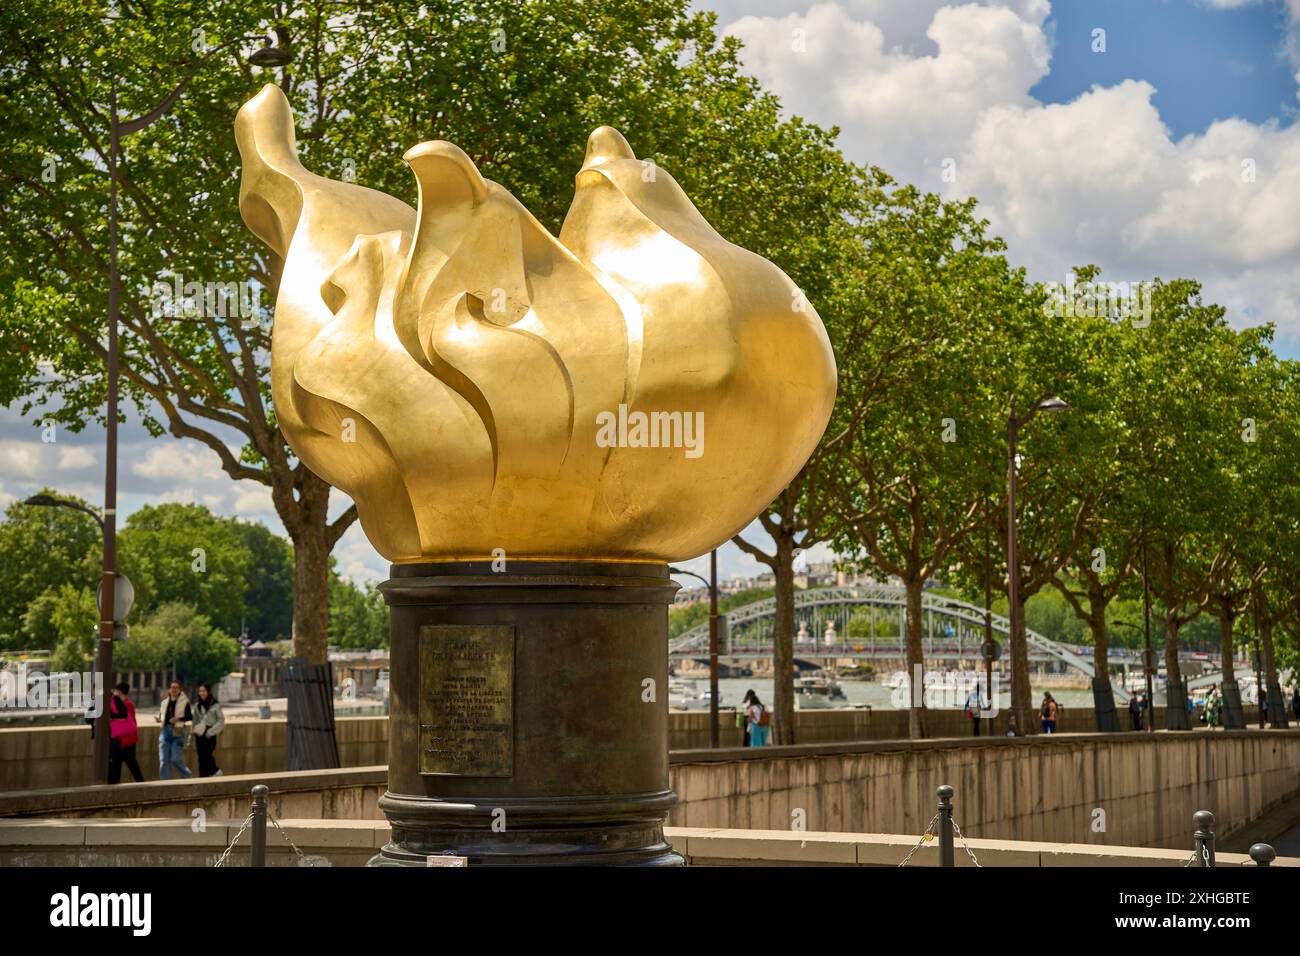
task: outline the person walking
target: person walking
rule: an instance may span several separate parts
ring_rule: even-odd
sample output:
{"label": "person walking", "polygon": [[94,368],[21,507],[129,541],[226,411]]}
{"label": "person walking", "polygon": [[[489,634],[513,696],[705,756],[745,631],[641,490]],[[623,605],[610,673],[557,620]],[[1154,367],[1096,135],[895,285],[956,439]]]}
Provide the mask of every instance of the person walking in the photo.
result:
{"label": "person walking", "polygon": [[770,729],[770,711],[763,706],[757,694],[750,691],[749,702],[745,708],[750,727],[750,738],[752,747],[761,747],[767,745]]}
{"label": "person walking", "polygon": [[1143,702],[1141,692],[1133,694],[1130,698],[1128,706],[1130,714],[1133,731],[1140,731],[1143,727]]}
{"label": "person walking", "polygon": [[121,770],[124,763],[136,782],[143,782],[143,775],[136,757],[136,746],[138,742],[138,729],[134,705],[129,696],[130,686],[125,682],[117,684],[110,699],[110,738],[108,784],[116,784],[120,782]]}
{"label": "person walking", "polygon": [[980,689],[978,683],[971,691],[966,699],[964,707],[966,717],[971,720],[973,727],[973,736],[980,737],[980,715],[982,708]]}
{"label": "person walking", "polygon": [[1057,721],[1058,707],[1050,692],[1045,692],[1040,709],[1041,726],[1044,734],[1055,733]]}
{"label": "person walking", "polygon": [[752,746],[752,731],[749,719],[749,704],[755,696],[754,691],[751,689],[746,691],[743,699],[742,706],[737,715],[738,722],[743,728],[743,746],[747,747]]}
{"label": "person walking", "polygon": [[214,756],[218,736],[224,728],[224,721],[221,707],[208,683],[204,682],[198,685],[197,698],[193,710],[193,731],[199,766],[199,777],[207,777],[222,775]]}
{"label": "person walking", "polygon": [[183,752],[186,736],[186,726],[193,718],[190,701],[183,692],[179,681],[173,680],[169,686],[168,693],[160,703],[159,717],[160,729],[158,741],[160,779],[170,779],[173,766],[184,779],[191,777],[192,773],[184,761]]}
{"label": "person walking", "polygon": [[1214,729],[1218,727],[1221,708],[1221,697],[1217,685],[1212,685],[1206,701],[1206,708],[1207,722],[1210,729]]}
{"label": "person walking", "polygon": [[1292,707],[1293,714],[1296,719],[1300,721],[1300,684],[1297,684],[1293,690]]}

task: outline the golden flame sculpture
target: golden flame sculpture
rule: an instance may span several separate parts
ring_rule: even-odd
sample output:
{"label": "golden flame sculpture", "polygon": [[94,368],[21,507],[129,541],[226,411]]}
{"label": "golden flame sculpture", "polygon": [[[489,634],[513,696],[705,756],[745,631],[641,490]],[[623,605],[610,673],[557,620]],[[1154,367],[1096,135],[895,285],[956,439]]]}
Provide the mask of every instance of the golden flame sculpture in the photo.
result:
{"label": "golden flame sculpture", "polygon": [[570,210],[557,240],[506,189],[484,178],[464,151],[444,141],[422,143],[403,156],[419,183],[418,210],[384,193],[312,174],[298,160],[291,108],[279,88],[269,84],[239,111],[235,129],[243,166],[239,208],[247,225],[282,262],[272,342],[272,393],[278,422],[295,453],[320,477],[352,496],[371,544],[393,563],[485,559],[672,561],[707,552],[744,527],[796,474],[824,432],[834,399],[836,367],[823,324],[797,288],[774,264],[726,241],[711,228],[667,171],[637,159],[621,133],[604,126],[591,134]]}

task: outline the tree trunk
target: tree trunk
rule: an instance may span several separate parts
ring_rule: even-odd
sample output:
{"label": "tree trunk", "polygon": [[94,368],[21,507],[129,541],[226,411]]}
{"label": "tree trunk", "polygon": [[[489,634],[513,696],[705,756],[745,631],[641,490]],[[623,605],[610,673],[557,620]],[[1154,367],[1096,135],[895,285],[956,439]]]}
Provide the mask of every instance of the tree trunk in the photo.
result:
{"label": "tree trunk", "polygon": [[[1178,657],[1178,639],[1182,624],[1176,609],[1169,609],[1166,614],[1166,632],[1165,651],[1167,678],[1166,683],[1166,730],[1190,730],[1190,723],[1186,711],[1186,698],[1183,693],[1181,672]],[[1154,700],[1150,704],[1154,708]]]}
{"label": "tree trunk", "polygon": [[1221,606],[1219,618],[1220,629],[1222,664],[1222,683],[1236,684],[1235,672],[1234,615],[1230,607],[1225,604]]}
{"label": "tree trunk", "polygon": [[1110,682],[1108,659],[1108,635],[1105,617],[1105,604],[1099,602],[1096,597],[1090,597],[1090,616],[1088,621],[1094,648],[1093,652],[1095,677],[1100,681]]}
{"label": "tree trunk", "polygon": [[905,621],[908,676],[908,685],[910,689],[909,710],[909,739],[921,739],[926,736],[924,694],[924,654],[922,640],[922,614],[923,580],[911,579],[905,581],[906,595],[906,617]]}
{"label": "tree trunk", "polygon": [[1170,608],[1167,612],[1165,626],[1165,653],[1167,677],[1167,683],[1181,685],[1181,674],[1178,656],[1178,642],[1181,623],[1178,618],[1176,610]]}
{"label": "tree trunk", "polygon": [[328,522],[329,485],[304,468],[296,477],[296,490],[279,487],[273,488],[273,498],[278,513],[294,545],[295,573],[293,639],[293,655],[304,658],[309,664],[320,665],[327,663],[328,597],[329,558],[333,543]]}
{"label": "tree trunk", "polygon": [[286,739],[286,767],[290,770],[325,769],[338,766],[338,754],[334,734],[334,712],[330,696],[333,687],[328,662],[328,598],[329,558],[337,533],[328,524],[329,485],[304,468],[295,477],[296,494],[282,484],[273,487],[273,501],[294,545],[295,573],[293,641],[294,665],[287,670],[296,683],[289,687],[288,725]]}
{"label": "tree trunk", "polygon": [[1269,724],[1276,728],[1288,726],[1286,704],[1282,694],[1277,673],[1272,631],[1273,623],[1267,612],[1258,613],[1258,626],[1263,659],[1264,677],[1265,686],[1261,691],[1267,696]]}
{"label": "tree trunk", "polygon": [[1087,622],[1092,636],[1095,678],[1109,685],[1110,679],[1108,657],[1108,635],[1106,623],[1106,612],[1108,601],[1100,576],[1090,570],[1085,570],[1088,598],[1088,613]]}
{"label": "tree trunk", "polygon": [[793,535],[778,533],[775,537],[775,610],[773,638],[774,651],[773,664],[774,691],[772,705],[772,743],[778,745],[795,744],[794,726],[793,653],[794,610]]}
{"label": "tree trunk", "polygon": [[1027,626],[1025,618],[1025,600],[1018,600],[1019,606],[1015,633],[1010,636],[1012,656],[1012,695],[1011,708],[1016,717],[1018,732],[1022,735],[1038,733],[1040,729],[1036,714],[1037,710],[1033,703],[1026,634]]}

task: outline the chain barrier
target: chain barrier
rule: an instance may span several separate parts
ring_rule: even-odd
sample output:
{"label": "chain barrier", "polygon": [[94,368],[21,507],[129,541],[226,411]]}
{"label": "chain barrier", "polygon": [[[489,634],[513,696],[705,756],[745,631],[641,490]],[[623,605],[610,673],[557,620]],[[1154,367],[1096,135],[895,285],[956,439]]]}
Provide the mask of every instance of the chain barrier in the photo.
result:
{"label": "chain barrier", "polygon": [[[275,817],[268,810],[267,817],[268,821],[282,837],[285,842],[296,855],[297,859],[296,865],[309,867],[323,865],[329,865],[327,861],[317,857],[309,858],[303,852],[291,839]],[[254,820],[254,814],[250,812],[229,844],[213,864],[214,868],[227,867],[229,863],[231,853]]]}
{"label": "chain barrier", "polygon": [[231,852],[237,843],[239,839],[247,829],[253,820],[253,814],[250,812],[243,822],[235,836],[227,847],[222,853],[214,864],[214,867],[226,867]]}
{"label": "chain barrier", "polygon": [[982,868],[982,866],[967,843],[966,839],[962,833],[960,827],[954,818],[952,825],[956,835],[961,842],[962,846],[965,850],[975,866]]}
{"label": "chain barrier", "polygon": [[268,820],[280,834],[284,840],[297,856],[297,866],[314,866],[316,864],[308,860],[300,848],[297,847],[289,837],[287,833],[280,825],[273,815],[268,812]]}
{"label": "chain barrier", "polygon": [[905,867],[917,850],[927,842],[933,840],[935,835],[933,831],[936,823],[940,819],[940,815],[937,811],[934,816],[928,824],[924,833],[916,845],[911,850],[899,865],[899,868]]}

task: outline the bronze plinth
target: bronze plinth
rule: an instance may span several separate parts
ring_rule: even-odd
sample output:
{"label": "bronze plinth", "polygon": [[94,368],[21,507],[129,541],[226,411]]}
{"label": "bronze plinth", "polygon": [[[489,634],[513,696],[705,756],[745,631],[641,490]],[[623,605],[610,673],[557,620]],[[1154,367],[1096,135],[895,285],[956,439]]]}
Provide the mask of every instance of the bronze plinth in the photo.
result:
{"label": "bronze plinth", "polygon": [[429,855],[466,856],[471,864],[681,865],[682,860],[663,839],[663,823],[676,798],[668,783],[668,691],[667,608],[677,587],[661,563],[507,562],[501,571],[486,562],[394,565],[392,578],[381,586],[392,613],[389,786],[379,805],[394,828],[391,841],[374,860],[374,864],[426,866]]}

